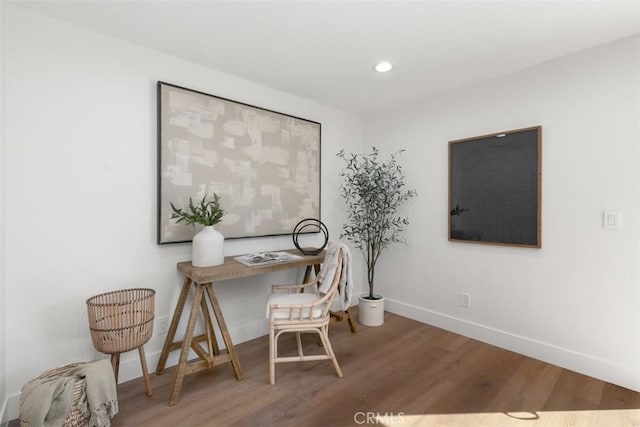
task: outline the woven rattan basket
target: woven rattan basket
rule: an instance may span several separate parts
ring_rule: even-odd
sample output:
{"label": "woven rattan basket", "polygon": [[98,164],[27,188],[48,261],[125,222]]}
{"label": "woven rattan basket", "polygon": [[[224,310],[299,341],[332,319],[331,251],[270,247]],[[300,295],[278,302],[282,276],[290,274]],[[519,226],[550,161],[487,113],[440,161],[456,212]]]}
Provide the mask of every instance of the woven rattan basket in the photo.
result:
{"label": "woven rattan basket", "polygon": [[154,303],[155,289],[135,288],[110,292],[91,297],[86,301],[91,337],[95,348],[102,353],[111,354],[123,353],[140,347],[150,339],[153,332],[154,314]]}
{"label": "woven rattan basket", "polygon": [[[91,414],[89,409],[84,378],[74,377],[74,384],[71,410],[68,416],[61,427],[73,427],[88,426]],[[65,366],[47,371],[32,381],[48,378],[53,378],[61,376],[67,371],[78,366],[78,364],[71,364]],[[20,427],[36,427],[31,425],[27,420],[20,419]]]}

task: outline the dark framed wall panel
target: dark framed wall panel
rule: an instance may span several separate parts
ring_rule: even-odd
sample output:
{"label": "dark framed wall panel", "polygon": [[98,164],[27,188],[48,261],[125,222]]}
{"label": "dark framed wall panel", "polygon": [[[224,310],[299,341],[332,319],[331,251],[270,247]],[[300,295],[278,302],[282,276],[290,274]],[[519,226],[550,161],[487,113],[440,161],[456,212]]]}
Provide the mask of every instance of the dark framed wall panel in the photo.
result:
{"label": "dark framed wall panel", "polygon": [[541,126],[533,127],[502,132],[449,142],[449,208],[448,235],[450,241],[456,241],[537,248],[541,247]]}

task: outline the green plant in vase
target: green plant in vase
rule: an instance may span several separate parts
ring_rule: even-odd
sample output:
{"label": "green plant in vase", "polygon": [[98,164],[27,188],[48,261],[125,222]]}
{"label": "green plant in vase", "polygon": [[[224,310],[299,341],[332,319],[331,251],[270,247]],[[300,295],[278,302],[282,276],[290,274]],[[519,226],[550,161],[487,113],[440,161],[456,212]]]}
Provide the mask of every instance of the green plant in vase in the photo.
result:
{"label": "green plant in vase", "polygon": [[[339,188],[347,206],[347,221],[343,225],[341,237],[351,241],[362,253],[367,265],[368,295],[360,297],[360,301],[367,300],[371,301],[382,300],[384,297],[374,294],[375,266],[383,250],[393,243],[405,243],[402,232],[409,223],[408,218],[399,214],[400,207],[407,201],[417,195],[414,189],[406,189],[405,177],[401,166],[397,161],[397,156],[405,150],[398,151],[385,160],[379,158],[379,150],[373,146],[370,154],[346,154],[342,149],[337,155],[346,162],[346,167],[339,175],[345,179]],[[360,317],[361,323],[376,326],[382,324],[383,318],[363,320],[361,303]]]}
{"label": "green plant in vase", "polygon": [[226,212],[222,209],[219,196],[215,193],[209,198],[206,194],[200,202],[194,203],[190,196],[187,208],[178,208],[171,202],[172,214],[170,219],[175,219],[177,223],[184,223],[188,225],[200,224],[204,226],[202,230],[194,235],[192,247],[192,265],[196,267],[207,267],[224,264],[224,236],[212,227],[221,221]]}
{"label": "green plant in vase", "polygon": [[220,207],[220,197],[214,193],[212,198],[208,200],[206,194],[198,204],[194,204],[192,199],[190,196],[188,205],[186,209],[177,208],[173,203],[170,203],[173,211],[170,219],[177,219],[176,223],[184,222],[185,224],[189,225],[197,223],[206,226],[212,226],[219,223],[226,212]]}

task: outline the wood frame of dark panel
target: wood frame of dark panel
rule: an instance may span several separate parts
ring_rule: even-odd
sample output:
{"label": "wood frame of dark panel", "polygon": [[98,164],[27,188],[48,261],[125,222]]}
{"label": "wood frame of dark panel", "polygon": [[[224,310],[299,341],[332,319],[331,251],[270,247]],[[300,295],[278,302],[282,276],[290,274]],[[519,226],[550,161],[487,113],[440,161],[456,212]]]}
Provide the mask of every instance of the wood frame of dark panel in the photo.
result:
{"label": "wood frame of dark panel", "polygon": [[[449,168],[447,223],[449,241],[475,243],[493,245],[538,248],[542,247],[542,212],[541,207],[542,185],[542,126],[533,126],[527,128],[517,129],[451,141],[448,148]],[[473,150],[466,162],[473,161],[474,173],[479,174],[490,188],[507,188],[506,181],[499,183],[500,175],[494,170],[496,162],[513,177],[517,173],[525,174],[523,180],[528,180],[528,191],[523,192],[527,197],[523,204],[532,211],[526,213],[528,227],[535,227],[535,231],[526,231],[527,238],[521,241],[515,236],[497,239],[482,237],[485,230],[454,230],[454,216],[462,216],[467,208],[452,198],[452,192],[461,193],[458,189],[465,182],[458,177],[466,172],[460,166],[460,151],[468,146]],[[492,219],[479,210],[475,223],[491,223]],[[527,138],[530,140],[527,149],[534,152],[519,152],[518,149],[525,146],[512,145],[524,142]],[[521,193],[516,194],[510,193],[505,196],[509,202],[524,197]],[[484,201],[481,194],[473,193],[473,199]],[[496,223],[492,225],[499,229],[503,224]],[[535,183],[535,190],[530,192],[532,183]],[[468,188],[461,191],[474,191],[477,187],[472,189]],[[494,154],[501,152],[499,160]],[[516,177],[517,182],[523,177]],[[516,167],[527,169],[522,171]],[[535,211],[535,219],[531,218]],[[534,159],[530,158],[534,154]]]}

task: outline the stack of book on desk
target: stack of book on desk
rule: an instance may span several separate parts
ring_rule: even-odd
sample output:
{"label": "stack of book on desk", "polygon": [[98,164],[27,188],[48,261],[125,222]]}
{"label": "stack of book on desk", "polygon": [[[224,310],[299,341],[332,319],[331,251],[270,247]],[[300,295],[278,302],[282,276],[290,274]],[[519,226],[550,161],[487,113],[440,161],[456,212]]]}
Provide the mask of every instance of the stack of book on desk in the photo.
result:
{"label": "stack of book on desk", "polygon": [[300,256],[296,255],[286,252],[259,252],[255,253],[251,253],[239,256],[233,259],[245,265],[250,266],[254,266],[277,263],[295,260],[303,258]]}

